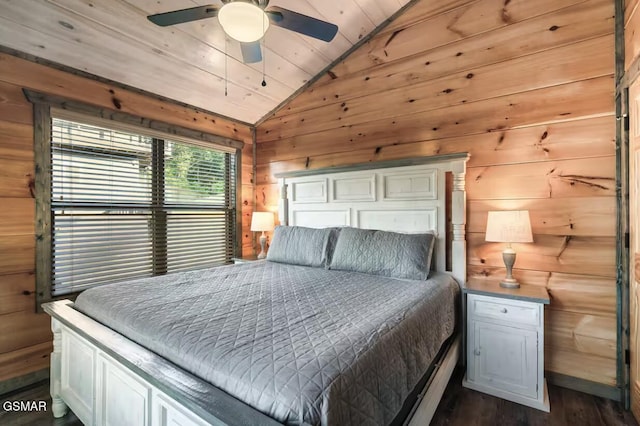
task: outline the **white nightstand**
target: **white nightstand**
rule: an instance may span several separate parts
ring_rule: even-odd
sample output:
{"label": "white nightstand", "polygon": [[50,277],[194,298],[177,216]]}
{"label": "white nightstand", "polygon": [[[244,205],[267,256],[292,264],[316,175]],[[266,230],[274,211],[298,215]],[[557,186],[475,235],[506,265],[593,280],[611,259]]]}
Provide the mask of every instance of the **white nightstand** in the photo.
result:
{"label": "white nightstand", "polygon": [[252,257],[233,258],[232,259],[233,263],[236,264],[240,264],[254,262],[263,259],[257,259],[257,257],[255,256],[250,256]]}
{"label": "white nightstand", "polygon": [[467,299],[467,371],[463,383],[465,387],[548,412],[550,408],[547,388],[544,376],[544,305],[550,303],[548,293],[544,287],[523,284],[520,289],[506,289],[499,286],[498,282],[471,280],[466,286],[465,291]]}

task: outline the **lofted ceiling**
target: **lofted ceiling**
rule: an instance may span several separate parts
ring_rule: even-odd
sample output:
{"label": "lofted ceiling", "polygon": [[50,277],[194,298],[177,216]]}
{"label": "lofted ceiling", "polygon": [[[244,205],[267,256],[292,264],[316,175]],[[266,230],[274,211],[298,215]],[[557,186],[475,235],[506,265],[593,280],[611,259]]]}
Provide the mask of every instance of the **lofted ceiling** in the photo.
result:
{"label": "lofted ceiling", "polygon": [[[147,15],[208,4],[222,4],[217,0],[0,0],[0,45],[42,58],[247,123],[254,124],[271,111],[406,4],[410,0],[272,0],[269,6],[278,6],[334,23],[340,28],[332,42],[327,43],[274,26],[270,27],[264,38],[263,63],[243,64],[239,44],[229,38],[225,44],[225,36],[216,18],[187,23],[165,28],[156,26],[146,19]],[[267,87],[261,87],[263,68],[266,75]]]}

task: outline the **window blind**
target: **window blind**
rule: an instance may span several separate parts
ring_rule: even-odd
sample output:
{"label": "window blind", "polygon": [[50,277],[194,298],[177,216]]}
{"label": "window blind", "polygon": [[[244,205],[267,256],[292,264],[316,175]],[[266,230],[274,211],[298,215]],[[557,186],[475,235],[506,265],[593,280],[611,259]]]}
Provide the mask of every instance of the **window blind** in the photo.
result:
{"label": "window blind", "polygon": [[52,296],[80,291],[93,286],[129,279],[213,266],[228,263],[233,255],[235,235],[235,179],[236,171],[235,154],[185,143],[53,117],[51,150],[52,180],[51,194],[52,240]]}

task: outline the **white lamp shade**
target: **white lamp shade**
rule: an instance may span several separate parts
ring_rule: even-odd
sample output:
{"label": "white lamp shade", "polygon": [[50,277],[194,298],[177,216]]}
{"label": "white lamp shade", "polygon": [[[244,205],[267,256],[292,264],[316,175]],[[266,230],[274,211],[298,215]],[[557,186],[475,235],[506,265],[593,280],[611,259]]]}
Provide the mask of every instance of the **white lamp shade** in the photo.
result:
{"label": "white lamp shade", "polygon": [[251,231],[270,231],[274,229],[274,214],[270,212],[254,212],[252,216],[251,227]]}
{"label": "white lamp shade", "polygon": [[485,240],[489,242],[524,243],[533,242],[529,213],[527,210],[522,210],[518,211],[488,211],[487,226]]}
{"label": "white lamp shade", "polygon": [[253,4],[240,1],[224,4],[218,12],[218,19],[225,33],[237,41],[247,43],[254,42],[261,39],[270,25],[268,17],[261,8]]}

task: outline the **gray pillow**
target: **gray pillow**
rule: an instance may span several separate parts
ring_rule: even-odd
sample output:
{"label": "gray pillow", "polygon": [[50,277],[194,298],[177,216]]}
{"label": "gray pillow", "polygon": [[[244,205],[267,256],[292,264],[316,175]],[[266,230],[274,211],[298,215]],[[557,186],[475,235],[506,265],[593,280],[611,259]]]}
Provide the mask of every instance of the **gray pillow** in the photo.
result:
{"label": "gray pillow", "polygon": [[431,258],[435,241],[434,233],[408,234],[352,228],[345,228],[340,231],[330,265],[330,269],[351,271],[377,275],[418,280],[426,280],[430,274]]}
{"label": "gray pillow", "polygon": [[333,248],[333,242],[338,231],[334,228],[328,228],[320,229],[292,226],[279,226],[275,228],[272,242],[269,249],[266,260],[274,262],[316,267],[324,267],[328,264],[330,257],[330,252]]}

